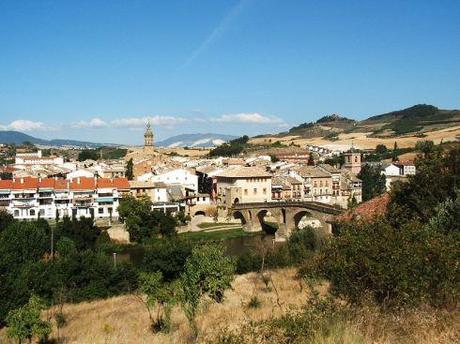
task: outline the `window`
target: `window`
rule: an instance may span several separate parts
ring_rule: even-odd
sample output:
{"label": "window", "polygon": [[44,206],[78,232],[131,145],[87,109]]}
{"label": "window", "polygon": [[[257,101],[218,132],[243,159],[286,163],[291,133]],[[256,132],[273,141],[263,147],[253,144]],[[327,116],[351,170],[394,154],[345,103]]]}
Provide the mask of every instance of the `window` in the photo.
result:
{"label": "window", "polygon": [[246,195],[247,197],[248,193],[248,189],[244,189],[244,195]]}
{"label": "window", "polygon": [[104,209],[103,208],[99,208],[98,211],[99,214],[103,214],[104,213]]}
{"label": "window", "polygon": [[257,193],[257,188],[254,188],[253,190],[253,194],[256,195]]}
{"label": "window", "polygon": [[31,215],[29,216],[35,216],[35,210],[33,209],[31,209],[29,214]]}
{"label": "window", "polygon": [[265,188],[263,188],[263,194],[266,195],[267,193],[267,189]]}
{"label": "window", "polygon": [[20,210],[14,210],[14,217],[19,217],[19,213],[20,215],[19,211]]}
{"label": "window", "polygon": [[358,162],[358,158],[359,157],[355,156],[355,162]]}
{"label": "window", "polygon": [[45,213],[44,209],[40,209],[39,212],[40,216],[44,216],[45,214]]}

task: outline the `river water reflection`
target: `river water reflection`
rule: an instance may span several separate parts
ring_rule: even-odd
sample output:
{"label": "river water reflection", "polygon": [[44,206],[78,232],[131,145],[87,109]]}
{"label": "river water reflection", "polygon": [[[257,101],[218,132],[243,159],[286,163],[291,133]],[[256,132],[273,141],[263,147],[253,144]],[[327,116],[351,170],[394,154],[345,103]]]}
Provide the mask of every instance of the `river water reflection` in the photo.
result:
{"label": "river water reflection", "polygon": [[[250,252],[259,252],[262,248],[273,249],[275,250],[284,244],[274,241],[275,237],[273,234],[267,234],[263,232],[256,235],[229,239],[220,241],[225,248],[228,255],[235,256],[237,257]],[[117,254],[117,260],[122,261],[130,261],[136,266],[140,266],[143,260],[145,249],[145,247],[141,245],[134,246],[125,248],[122,253]]]}

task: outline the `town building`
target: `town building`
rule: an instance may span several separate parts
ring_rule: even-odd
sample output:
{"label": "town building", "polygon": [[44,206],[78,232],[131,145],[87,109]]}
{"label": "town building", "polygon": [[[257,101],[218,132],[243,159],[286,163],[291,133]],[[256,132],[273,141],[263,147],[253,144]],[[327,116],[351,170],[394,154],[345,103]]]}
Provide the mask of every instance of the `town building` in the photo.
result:
{"label": "town building", "polygon": [[236,203],[267,202],[271,201],[272,184],[271,186],[272,175],[264,170],[254,167],[235,167],[231,168],[228,168],[223,171],[216,174],[217,198],[217,205],[220,206],[228,207]]}
{"label": "town building", "polygon": [[117,218],[119,201],[122,196],[129,191],[129,184],[126,178],[109,179],[105,178],[90,178],[80,177],[70,180],[54,178],[44,178],[27,177],[10,180],[0,180],[0,207],[5,209],[18,219],[29,220],[41,218],[48,219],[62,218],[64,216],[102,218]]}
{"label": "town building", "polygon": [[15,158],[15,166],[41,165],[60,165],[64,163],[63,157],[42,157],[42,151],[38,150],[37,152],[16,153]]}

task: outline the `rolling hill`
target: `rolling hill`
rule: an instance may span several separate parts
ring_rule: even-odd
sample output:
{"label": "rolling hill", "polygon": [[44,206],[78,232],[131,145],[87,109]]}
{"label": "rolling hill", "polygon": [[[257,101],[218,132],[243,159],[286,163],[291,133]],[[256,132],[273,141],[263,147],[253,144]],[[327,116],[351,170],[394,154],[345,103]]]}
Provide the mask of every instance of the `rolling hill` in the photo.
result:
{"label": "rolling hill", "polygon": [[305,138],[334,136],[330,133],[342,133],[367,132],[376,137],[380,136],[385,137],[392,136],[394,137],[405,134],[421,134],[425,131],[436,130],[447,128],[451,126],[460,124],[460,110],[447,110],[439,109],[433,105],[419,104],[408,108],[372,116],[362,121],[358,121],[344,117],[335,114],[323,117],[315,122],[307,122],[294,127],[287,132],[279,134],[280,137],[291,135],[297,135]]}
{"label": "rolling hill", "polygon": [[352,144],[362,148],[373,148],[378,144],[385,144],[391,146],[396,141],[400,147],[413,147],[418,140],[432,140],[436,143],[451,141],[460,141],[460,110],[455,110],[440,109],[432,105],[419,104],[404,109],[371,116],[364,120],[360,121],[336,115],[325,116],[314,122],[307,122],[291,128],[289,131],[280,133],[276,135],[262,135],[251,139],[249,143],[257,145],[278,141],[285,145],[295,145],[304,146],[308,144],[345,148]]}
{"label": "rolling hill", "polygon": [[95,148],[103,146],[116,146],[113,144],[106,144],[90,142],[74,140],[66,139],[57,139],[47,140],[34,137],[21,132],[15,131],[0,131],[0,143],[9,144],[21,144],[25,142],[30,142],[34,144],[50,146],[61,146],[66,145],[82,147],[91,147]]}

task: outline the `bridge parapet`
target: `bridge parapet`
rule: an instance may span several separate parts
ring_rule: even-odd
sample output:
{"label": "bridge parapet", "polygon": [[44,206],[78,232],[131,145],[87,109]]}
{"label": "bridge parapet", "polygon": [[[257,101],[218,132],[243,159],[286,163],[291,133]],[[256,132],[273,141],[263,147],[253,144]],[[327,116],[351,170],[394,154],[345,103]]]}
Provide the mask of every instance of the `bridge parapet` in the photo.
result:
{"label": "bridge parapet", "polygon": [[263,214],[261,218],[260,213],[269,211],[275,219],[276,217],[279,228],[276,234],[276,240],[281,241],[285,241],[297,227],[302,217],[307,215],[319,220],[321,226],[326,232],[331,233],[331,221],[333,216],[341,214],[344,210],[330,205],[318,202],[308,201],[292,202],[289,201],[285,202],[270,202],[242,203],[234,204],[228,208],[228,215],[241,218],[243,228],[247,231],[258,231],[262,230]]}
{"label": "bridge parapet", "polygon": [[265,202],[243,203],[233,204],[229,209],[234,211],[248,209],[276,208],[302,208],[314,210],[328,214],[335,215],[341,214],[344,210],[330,205],[319,202],[307,201],[293,202],[295,201],[287,202]]}

